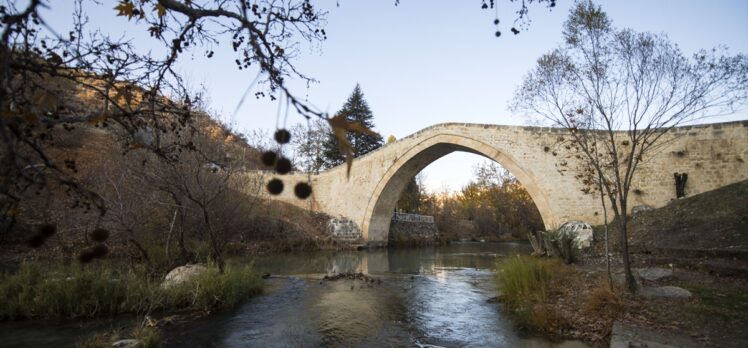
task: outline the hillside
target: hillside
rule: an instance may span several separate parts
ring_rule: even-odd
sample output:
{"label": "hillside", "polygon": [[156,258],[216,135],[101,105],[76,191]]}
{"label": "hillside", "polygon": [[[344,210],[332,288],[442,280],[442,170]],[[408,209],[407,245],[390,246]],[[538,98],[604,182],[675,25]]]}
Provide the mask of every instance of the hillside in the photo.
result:
{"label": "hillside", "polygon": [[[674,201],[664,207],[640,213],[629,221],[629,245],[635,261],[638,265],[671,263],[725,275],[736,275],[748,277],[748,206],[745,201],[748,196],[748,181],[743,181],[711,191]],[[600,253],[603,249],[602,227],[597,226],[596,231],[594,251]],[[618,233],[612,223],[610,239],[614,250],[618,249]]]}
{"label": "hillside", "polygon": [[748,181],[743,181],[722,188],[674,201],[668,205],[659,209],[638,214],[631,222],[629,235],[632,245],[642,250],[661,248],[692,250],[731,250],[748,252]]}
{"label": "hillside", "polygon": [[[128,91],[130,99],[123,101],[126,113],[87,119],[85,115],[96,115],[106,103],[91,87],[57,84],[50,78],[52,88],[46,94],[60,101],[61,112],[41,121],[35,119],[27,137],[39,149],[27,148],[17,151],[29,165],[13,173],[19,177],[33,168],[41,184],[3,179],[12,186],[14,201],[0,200],[0,261],[17,261],[22,258],[61,256],[91,261],[86,257],[95,246],[104,255],[129,256],[135,263],[142,262],[156,273],[182,263],[221,259],[221,254],[324,248],[334,247],[325,233],[326,216],[302,212],[284,204],[271,202],[236,189],[237,185],[263,190],[264,183],[247,179],[240,172],[261,168],[260,151],[250,146],[244,137],[197,106],[192,107],[164,98],[157,98],[162,108],[153,114],[140,107],[143,94],[138,88],[126,84],[114,86]],[[105,235],[104,239],[91,239],[92,231]],[[99,83],[101,79],[92,79],[91,86]]]}

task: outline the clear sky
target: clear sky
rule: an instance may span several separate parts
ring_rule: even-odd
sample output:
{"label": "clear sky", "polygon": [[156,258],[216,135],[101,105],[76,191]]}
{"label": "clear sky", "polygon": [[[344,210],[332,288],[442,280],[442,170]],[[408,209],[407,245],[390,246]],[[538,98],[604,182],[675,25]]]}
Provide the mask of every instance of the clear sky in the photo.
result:
{"label": "clear sky", "polygon": [[[499,28],[503,34],[499,39],[494,36],[494,10],[480,10],[480,0],[401,0],[399,6],[394,6],[394,0],[365,1],[339,0],[339,8],[333,0],[313,2],[328,11],[326,31],[329,39],[317,47],[302,46],[303,54],[296,60],[298,69],[320,81],[307,87],[299,81],[290,82],[296,93],[323,110],[333,113],[341,107],[356,83],[360,83],[374,115],[375,129],[385,138],[390,134],[400,138],[436,123],[461,122],[522,125],[526,119],[507,110],[507,104],[525,74],[533,68],[538,56],[560,45],[562,25],[573,2],[562,0],[551,11],[543,5],[530,6],[531,27],[517,36],[509,32],[517,5],[506,0],[496,0],[502,22]],[[693,0],[609,0],[599,2],[617,27],[628,27],[638,31],[665,33],[688,55],[702,48],[726,45],[732,53],[748,53],[748,0],[697,1]],[[179,68],[195,86],[203,84],[207,89],[212,108],[225,119],[230,117],[248,84],[256,76],[252,71],[237,71],[229,42],[217,48],[215,59],[207,60],[198,55],[182,57]],[[424,170],[427,187],[432,190],[458,189],[469,181],[475,163],[484,160],[473,154],[451,154],[437,161]],[[128,23],[124,17],[114,17],[114,0],[102,0],[102,6],[89,1],[86,10],[91,13],[91,26],[101,26],[103,31],[134,37],[135,44],[148,50],[153,44],[144,27]],[[249,98],[232,121],[239,131],[261,128],[274,129],[277,103]],[[67,33],[71,16],[68,2],[53,1],[54,9],[43,16],[58,32]],[[736,115],[709,120],[714,122],[748,118],[748,111],[743,110]],[[291,115],[288,124],[303,122],[302,118]]]}

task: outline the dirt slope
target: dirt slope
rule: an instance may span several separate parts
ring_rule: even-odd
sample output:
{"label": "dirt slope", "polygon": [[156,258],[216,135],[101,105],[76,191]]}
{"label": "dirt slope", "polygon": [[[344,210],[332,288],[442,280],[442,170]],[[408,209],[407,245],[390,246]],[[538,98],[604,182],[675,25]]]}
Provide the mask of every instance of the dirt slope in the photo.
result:
{"label": "dirt slope", "polygon": [[637,215],[629,224],[629,242],[636,250],[667,249],[677,249],[706,252],[716,250],[728,253],[732,250],[736,253],[748,252],[748,180],[675,201],[664,207]]}

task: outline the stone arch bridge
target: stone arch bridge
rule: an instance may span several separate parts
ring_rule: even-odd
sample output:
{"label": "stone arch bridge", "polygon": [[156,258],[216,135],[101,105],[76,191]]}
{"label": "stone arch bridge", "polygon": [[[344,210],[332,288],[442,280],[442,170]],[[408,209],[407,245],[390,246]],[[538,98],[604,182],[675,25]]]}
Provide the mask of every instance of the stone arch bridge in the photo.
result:
{"label": "stone arch bridge", "polygon": [[[563,156],[564,149],[559,146],[559,140],[567,136],[566,131],[555,128],[448,123],[431,126],[354,160],[349,179],[347,178],[345,164],[315,175],[295,174],[282,176],[286,188],[281,195],[271,197],[303,208],[349,219],[358,225],[366,241],[371,245],[385,245],[387,241],[391,217],[398,199],[409,180],[435,160],[454,151],[463,151],[477,154],[496,161],[508,170],[527,188],[541,215],[546,228],[553,228],[569,220],[582,220],[594,224],[602,223],[602,215],[598,197],[582,192],[582,186],[569,168],[575,168],[574,156]],[[692,195],[711,190],[748,178],[748,121],[679,127],[665,135],[661,146],[641,163],[631,189],[629,209],[638,205],[663,206],[676,197],[673,173],[688,173],[686,195]],[[293,195],[293,184],[310,179],[314,192],[312,197],[302,201]],[[247,174],[266,182],[275,175],[269,172],[254,172]]]}

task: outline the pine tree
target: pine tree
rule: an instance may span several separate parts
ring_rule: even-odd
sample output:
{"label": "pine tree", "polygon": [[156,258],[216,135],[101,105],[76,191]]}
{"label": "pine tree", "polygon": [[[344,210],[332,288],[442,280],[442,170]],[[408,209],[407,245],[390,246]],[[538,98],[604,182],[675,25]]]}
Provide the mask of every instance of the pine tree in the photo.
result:
{"label": "pine tree", "polygon": [[[348,122],[357,122],[369,129],[374,129],[373,115],[366,101],[359,85],[357,84],[352,93],[343,107],[335,116],[344,116]],[[383,138],[379,135],[375,136],[364,134],[350,132],[345,135],[352,147],[353,157],[358,157],[372,151],[377,149],[383,145]],[[345,163],[345,156],[340,152],[338,143],[334,135],[330,132],[324,146],[325,167],[329,168]]]}

